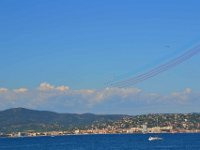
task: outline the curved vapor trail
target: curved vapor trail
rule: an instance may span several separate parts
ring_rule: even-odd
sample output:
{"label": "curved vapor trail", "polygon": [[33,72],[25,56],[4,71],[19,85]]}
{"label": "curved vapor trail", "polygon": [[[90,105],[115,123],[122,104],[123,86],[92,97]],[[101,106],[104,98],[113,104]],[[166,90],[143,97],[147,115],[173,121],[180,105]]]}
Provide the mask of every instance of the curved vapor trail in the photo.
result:
{"label": "curved vapor trail", "polygon": [[177,65],[182,63],[195,55],[200,52],[200,45],[197,46],[189,50],[183,54],[174,59],[173,59],[170,61],[151,70],[147,72],[132,78],[122,81],[116,82],[110,85],[113,87],[118,87],[120,88],[130,86],[140,82],[144,81],[157,75],[163,72],[168,70],[173,67],[177,66]]}
{"label": "curved vapor trail", "polygon": [[118,82],[118,86],[124,85],[125,86],[127,84],[134,84],[147,79],[148,78],[158,74],[159,73],[164,71],[172,67],[177,65],[178,64],[179,64],[184,61],[188,59],[197,53],[200,50],[196,50],[194,51],[190,51],[189,53],[185,53],[185,54],[171,61],[170,62],[160,66],[155,69],[152,70],[144,74],[143,74],[131,79],[132,80],[128,79],[130,80],[125,80],[123,83],[123,81],[119,84]]}
{"label": "curved vapor trail", "polygon": [[179,60],[173,64],[171,64],[168,66],[164,67],[159,70],[155,72],[151,72],[153,73],[147,75],[144,77],[138,79],[134,81],[128,82],[123,85],[119,86],[121,87],[125,87],[128,86],[132,84],[132,85],[143,81],[155,76],[156,75],[165,71],[183,62],[187,59],[191,58],[193,55],[189,55],[191,56],[188,56],[184,59]]}
{"label": "curved vapor trail", "polygon": [[188,59],[194,55],[200,50],[197,49],[192,49],[192,51],[189,51],[173,60],[167,63],[156,68],[151,70],[148,72],[135,77],[128,80],[122,81],[120,83],[116,83],[116,85],[122,85],[122,83],[124,84],[128,84],[138,82],[147,78],[149,77],[147,76],[153,76],[154,74],[158,75],[157,74],[164,71],[170,67],[171,67],[175,66],[184,61]]}

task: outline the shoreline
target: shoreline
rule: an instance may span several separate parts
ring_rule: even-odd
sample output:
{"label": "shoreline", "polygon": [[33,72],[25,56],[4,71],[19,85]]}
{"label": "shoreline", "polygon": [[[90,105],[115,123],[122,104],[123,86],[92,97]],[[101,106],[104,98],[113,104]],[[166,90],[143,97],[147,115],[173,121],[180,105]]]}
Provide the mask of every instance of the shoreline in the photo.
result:
{"label": "shoreline", "polygon": [[102,135],[153,135],[157,134],[155,135],[168,134],[174,135],[181,134],[200,134],[200,132],[178,132],[174,133],[168,132],[169,133],[164,132],[166,133],[162,132],[164,133],[104,133],[88,134],[71,134],[55,135],[45,135],[29,136],[4,136],[0,137],[0,139],[5,138],[11,138],[9,139],[16,138],[30,138],[45,137],[49,137],[53,138],[55,137],[70,136],[87,136]]}

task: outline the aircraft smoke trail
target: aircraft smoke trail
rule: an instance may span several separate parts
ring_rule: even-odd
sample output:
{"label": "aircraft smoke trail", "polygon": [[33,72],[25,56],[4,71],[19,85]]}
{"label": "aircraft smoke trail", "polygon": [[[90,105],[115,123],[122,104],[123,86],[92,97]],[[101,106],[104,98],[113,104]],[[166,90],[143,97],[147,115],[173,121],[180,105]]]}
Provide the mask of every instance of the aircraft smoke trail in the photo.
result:
{"label": "aircraft smoke trail", "polygon": [[194,55],[198,52],[198,48],[197,50],[193,49],[192,50],[194,51],[189,51],[175,59],[167,63],[156,68],[151,70],[148,72],[144,74],[142,74],[131,79],[123,81],[120,84],[124,83],[122,84],[133,84],[144,80],[150,76],[150,77],[156,75],[161,72],[162,72],[171,67],[175,66],[184,61],[188,59]]}
{"label": "aircraft smoke trail", "polygon": [[126,87],[142,82],[159,74],[170,69],[171,68],[176,66],[186,61],[187,60],[200,52],[200,45],[197,46],[189,50],[183,54],[172,60],[153,69],[147,72],[137,76],[123,81],[119,81],[111,84],[112,87],[120,87],[118,88]]}

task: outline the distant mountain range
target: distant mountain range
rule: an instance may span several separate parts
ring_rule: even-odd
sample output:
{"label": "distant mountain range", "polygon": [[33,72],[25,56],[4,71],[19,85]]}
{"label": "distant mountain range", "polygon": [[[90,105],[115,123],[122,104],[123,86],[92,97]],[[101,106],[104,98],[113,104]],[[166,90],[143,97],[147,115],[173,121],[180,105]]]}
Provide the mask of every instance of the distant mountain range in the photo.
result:
{"label": "distant mountain range", "polygon": [[3,110],[5,111],[0,111],[0,132],[14,132],[32,130],[37,131],[41,131],[62,130],[69,130],[77,128],[82,129],[80,128],[84,128],[91,127],[91,125],[97,122],[100,123],[105,123],[111,121],[116,121],[121,119],[127,115],[102,115],[88,114],[90,113],[84,114],[78,114],[62,113],[58,113],[47,111],[41,111],[31,110],[23,108],[12,108],[14,109]]}

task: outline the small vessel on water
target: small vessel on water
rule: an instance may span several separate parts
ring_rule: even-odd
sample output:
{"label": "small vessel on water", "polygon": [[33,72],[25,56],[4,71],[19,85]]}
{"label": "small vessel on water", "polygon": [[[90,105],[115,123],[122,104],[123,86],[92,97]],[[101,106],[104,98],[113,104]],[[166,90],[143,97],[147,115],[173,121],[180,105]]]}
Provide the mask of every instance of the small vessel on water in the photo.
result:
{"label": "small vessel on water", "polygon": [[162,140],[163,140],[163,138],[155,136],[154,137],[150,136],[148,139],[149,141]]}
{"label": "small vessel on water", "polygon": [[[162,140],[164,139],[158,136],[151,136],[147,139],[150,141],[155,141]],[[157,129],[158,127],[158,116],[157,118]]]}

